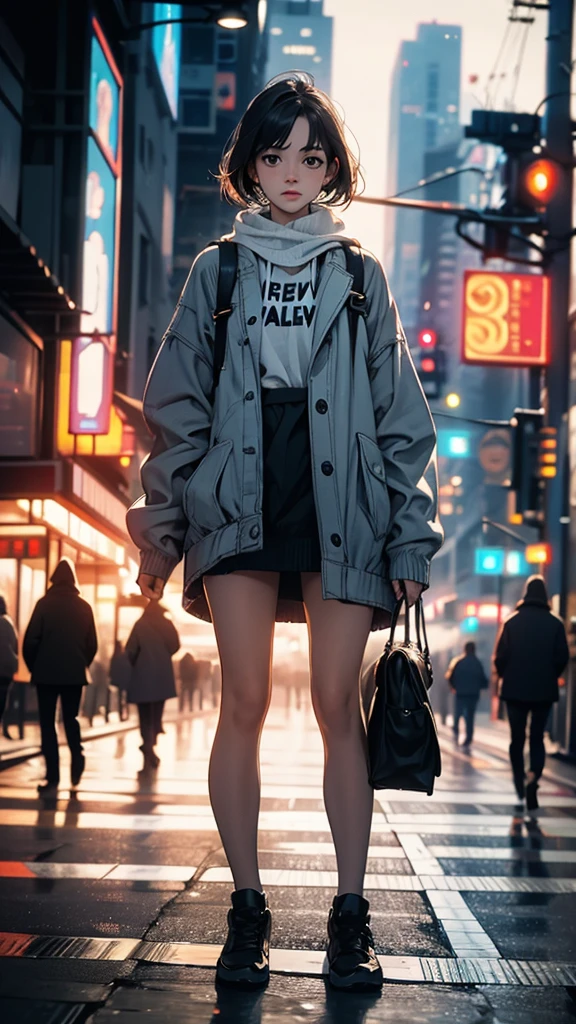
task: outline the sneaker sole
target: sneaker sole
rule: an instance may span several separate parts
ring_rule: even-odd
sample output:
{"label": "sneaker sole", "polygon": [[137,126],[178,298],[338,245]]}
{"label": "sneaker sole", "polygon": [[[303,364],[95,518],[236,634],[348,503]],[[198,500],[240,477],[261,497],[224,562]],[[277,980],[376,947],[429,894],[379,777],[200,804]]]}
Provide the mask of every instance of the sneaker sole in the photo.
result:
{"label": "sneaker sole", "polygon": [[372,991],[381,989],[383,985],[383,976],[381,970],[370,975],[363,974],[359,977],[356,973],[346,976],[341,976],[331,970],[329,972],[329,981],[332,987],[340,990],[357,991]]}
{"label": "sneaker sole", "polygon": [[268,984],[270,974],[268,966],[264,971],[257,973],[250,967],[243,967],[235,969],[226,968],[220,961],[217,962],[216,977],[217,981],[230,986],[247,988],[250,989],[263,987]]}

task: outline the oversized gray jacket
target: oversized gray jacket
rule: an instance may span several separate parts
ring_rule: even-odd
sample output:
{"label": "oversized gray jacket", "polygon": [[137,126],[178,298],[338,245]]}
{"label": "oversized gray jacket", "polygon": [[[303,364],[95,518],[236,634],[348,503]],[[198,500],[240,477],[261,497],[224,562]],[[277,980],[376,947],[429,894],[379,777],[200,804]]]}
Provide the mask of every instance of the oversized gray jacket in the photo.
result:
{"label": "oversized gray jacket", "polygon": [[[365,252],[366,319],[360,319],[353,367],[346,304],[352,283],[341,246],[328,251],[320,276],[307,387],[314,491],[321,546],[322,596],[373,606],[373,630],[387,625],[394,598],[390,580],[405,578],[428,585],[430,561],[443,540],[436,514],[435,429],[382,268],[373,256]],[[210,622],[201,579],[221,558],[261,549],[263,469],[260,374],[261,298],[256,255],[240,244],[238,278],[233,296],[225,363],[212,407],[214,311],[218,271],[218,249],[211,246],[197,257],[151,371],[144,395],[144,416],[155,438],[151,453],[141,470],[145,494],[127,512],[128,531],[141,551],[141,571],[166,579],[184,555],[184,608]],[[285,619],[280,606],[276,621]],[[291,621],[305,621],[292,613]]]}

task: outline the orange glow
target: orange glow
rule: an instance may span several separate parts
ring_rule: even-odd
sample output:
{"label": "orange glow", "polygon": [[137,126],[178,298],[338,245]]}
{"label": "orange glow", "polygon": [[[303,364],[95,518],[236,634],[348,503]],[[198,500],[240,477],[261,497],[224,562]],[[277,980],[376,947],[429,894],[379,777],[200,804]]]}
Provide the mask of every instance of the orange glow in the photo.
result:
{"label": "orange glow", "polygon": [[537,564],[541,565],[550,564],[552,560],[552,549],[550,544],[546,543],[538,543],[527,545],[525,553],[526,561],[530,564]]}
{"label": "orange glow", "polygon": [[543,203],[546,203],[553,197],[559,181],[559,172],[556,164],[549,160],[543,159],[535,162],[528,167],[524,176],[524,186],[529,196]]}
{"label": "orange glow", "polygon": [[478,612],[478,605],[473,602],[466,604],[466,617],[476,617]]}
{"label": "orange glow", "polygon": [[123,441],[124,423],[114,405],[111,408],[110,425],[108,433],[104,435],[74,435],[68,432],[71,382],[72,341],[66,340],[61,342],[58,382],[57,424],[56,428],[58,452],[63,456],[82,455],[110,456],[119,455],[123,450]]}

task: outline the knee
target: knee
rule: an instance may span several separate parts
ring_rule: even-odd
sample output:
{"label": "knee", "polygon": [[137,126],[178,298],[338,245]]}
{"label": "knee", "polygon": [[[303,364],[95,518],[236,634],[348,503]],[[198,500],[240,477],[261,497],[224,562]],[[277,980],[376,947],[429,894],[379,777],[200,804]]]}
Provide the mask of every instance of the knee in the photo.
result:
{"label": "knee", "polygon": [[323,734],[337,738],[344,738],[356,731],[359,717],[359,694],[356,690],[352,692],[332,686],[330,688],[312,680],[312,686],[311,690],[313,707],[318,723]]}
{"label": "knee", "polygon": [[236,686],[224,686],[221,703],[221,718],[232,725],[235,731],[245,734],[251,734],[258,733],[261,729],[265,719],[268,706],[268,693],[266,689],[263,693],[251,691],[248,687]]}

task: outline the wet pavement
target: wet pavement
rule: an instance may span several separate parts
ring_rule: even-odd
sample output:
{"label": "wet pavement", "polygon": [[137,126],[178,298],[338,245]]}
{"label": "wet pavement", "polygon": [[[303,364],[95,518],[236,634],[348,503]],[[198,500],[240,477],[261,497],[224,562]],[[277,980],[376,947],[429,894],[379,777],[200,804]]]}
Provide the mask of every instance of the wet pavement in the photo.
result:
{"label": "wet pavement", "polygon": [[262,742],[262,801],[260,841],[262,876],[273,914],[272,982],[264,994],[214,992],[214,967],[225,933],[232,879],[215,828],[207,793],[207,765],[216,719],[212,711],[168,721],[158,748],[162,766],[152,775],[140,771],[139,734],[133,730],[92,740],[86,746],[88,767],[76,796],[62,788],[57,801],[39,801],[35,789],[42,772],[38,758],[0,772],[0,1020],[5,1024],[169,1022],[173,1024],[261,1024],[302,1021],[312,1024],[360,1024],[456,1021],[460,1024],[548,1024],[552,1013],[557,1024],[576,1020],[576,789],[576,770],[553,761],[541,788],[541,814],[536,822],[514,816],[514,796],[500,733],[485,726],[471,754],[454,747],[449,730],[441,729],[444,769],[433,798],[390,791],[377,792],[366,882],[374,935],[387,983],[378,997],[332,993],[324,982],[325,924],[336,881],[335,858],[322,800],[322,747],[310,708],[272,706]]}

